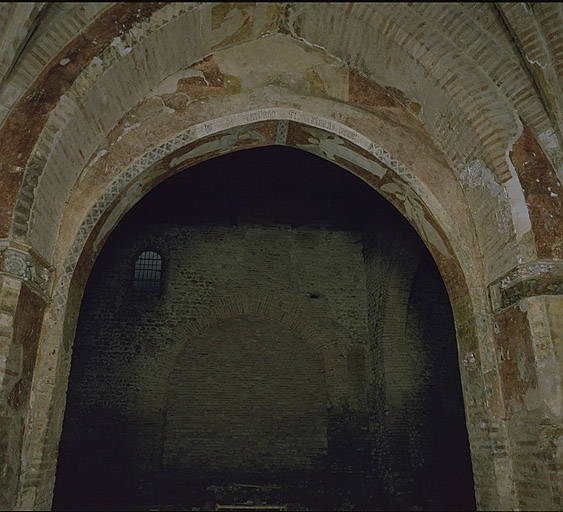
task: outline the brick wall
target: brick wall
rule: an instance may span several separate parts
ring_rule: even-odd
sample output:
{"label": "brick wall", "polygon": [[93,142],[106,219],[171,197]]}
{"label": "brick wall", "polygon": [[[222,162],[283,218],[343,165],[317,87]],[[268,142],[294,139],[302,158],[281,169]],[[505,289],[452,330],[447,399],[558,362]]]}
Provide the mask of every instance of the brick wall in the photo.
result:
{"label": "brick wall", "polygon": [[[359,233],[323,228],[249,224],[233,226],[209,225],[163,225],[148,227],[130,235],[124,228],[109,241],[89,280],[76,337],[62,446],[74,443],[84,444],[84,431],[91,432],[92,465],[107,466],[96,447],[105,443],[107,423],[127,425],[127,435],[118,432],[121,460],[114,463],[123,467],[123,460],[129,458],[132,471],[165,471],[171,477],[196,478],[233,475],[257,479],[284,474],[323,471],[328,464],[327,411],[330,405],[348,402],[348,368],[345,347],[364,344],[367,335],[365,282],[361,244],[356,243]],[[158,250],[163,256],[163,289],[157,294],[133,291],[131,281],[135,257],[143,248]],[[364,376],[352,376],[356,390]],[[234,302],[233,311],[224,308],[225,300]],[[316,333],[314,342],[303,334],[308,331]],[[73,437],[70,425],[79,425]],[[194,325],[187,336],[184,326]],[[123,449],[135,456],[125,457]],[[112,418],[100,423],[100,417]]]}
{"label": "brick wall", "polygon": [[[191,183],[192,195],[185,195],[178,183],[168,201],[159,196],[148,196],[142,210],[131,211],[110,237],[96,263],[86,287],[76,336],[60,453],[55,505],[62,505],[61,495],[74,507],[72,493],[94,497],[101,486],[111,504],[124,497],[188,500],[187,489],[213,482],[306,482],[312,507],[325,502],[335,506],[335,488],[359,507],[448,506],[458,509],[474,507],[471,471],[459,379],[455,334],[449,301],[435,264],[410,226],[385,204],[372,196],[369,208],[359,199],[353,208],[362,212],[361,219],[339,226],[311,200],[315,176],[303,178],[288,204],[278,204],[257,184],[263,205],[253,203],[247,182],[233,195],[209,164],[209,184],[198,190],[197,180]],[[162,290],[155,294],[132,289],[134,260],[142,250],[157,250],[163,258]],[[346,204],[334,191],[347,188],[337,181],[320,193],[327,205]],[[283,209],[300,215],[287,224],[279,220]],[[212,209],[213,201],[219,214],[201,218],[202,208]],[[272,177],[264,179],[273,190],[284,186]],[[235,196],[244,207],[238,210],[227,202]],[[268,209],[266,215],[249,217],[249,212]]]}
{"label": "brick wall", "polygon": [[379,502],[393,508],[407,508],[413,503],[422,503],[431,508],[471,509],[475,507],[472,473],[459,372],[458,354],[452,313],[447,294],[436,265],[411,228],[401,219],[396,219],[391,230],[376,222],[367,223],[364,228],[364,253],[367,290],[369,339],[367,351],[370,368],[368,395],[372,456],[369,462],[376,471],[373,480],[380,489]]}
{"label": "brick wall", "polygon": [[182,350],[170,375],[164,435],[163,461],[165,468],[183,474],[188,467],[202,477],[230,474],[235,481],[245,476],[251,479],[275,478],[279,473],[290,473],[297,470],[323,470],[326,463],[327,447],[326,418],[327,400],[322,363],[314,348],[308,345],[288,328],[272,320],[246,315],[224,321],[205,330]]}

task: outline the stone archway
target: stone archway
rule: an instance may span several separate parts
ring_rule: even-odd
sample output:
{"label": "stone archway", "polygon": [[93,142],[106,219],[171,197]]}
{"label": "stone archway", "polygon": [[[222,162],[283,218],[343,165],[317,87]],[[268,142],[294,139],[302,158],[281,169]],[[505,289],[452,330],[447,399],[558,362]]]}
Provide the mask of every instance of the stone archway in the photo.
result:
{"label": "stone archway", "polygon": [[[342,199],[357,195],[356,208],[349,207],[350,212],[356,210],[365,211],[365,215],[355,214],[360,222],[373,217],[359,205],[369,197],[379,197],[359,180],[333,165],[324,165],[318,157],[288,148],[271,147],[245,151],[211,160],[193,169],[188,169],[157,188],[175,193],[169,197],[177,197],[179,209],[174,205],[175,201],[165,199],[166,195],[156,190],[138,206],[142,214],[131,213],[111,236],[112,240],[104,249],[123,247],[122,251],[111,250],[105,253],[102,266],[97,265],[97,270],[89,280],[87,300],[83,310],[95,313],[82,318],[90,318],[87,323],[81,325],[77,338],[78,342],[87,342],[87,352],[78,349],[82,346],[78,343],[74,356],[94,353],[97,338],[101,346],[107,347],[104,353],[114,344],[118,361],[123,359],[125,354],[130,364],[119,368],[113,366],[106,379],[98,380],[93,389],[97,389],[96,395],[105,396],[107,389],[114,389],[111,394],[116,398],[119,404],[123,404],[123,378],[128,374],[139,375],[138,368],[145,377],[141,383],[136,376],[129,386],[137,390],[141,384],[143,392],[133,392],[138,398],[131,397],[137,405],[130,409],[137,417],[143,432],[150,431],[149,422],[158,420],[164,413],[151,409],[153,405],[165,403],[165,397],[160,391],[159,376],[165,378],[166,373],[160,366],[156,367],[154,362],[162,360],[161,351],[184,338],[191,339],[208,324],[213,325],[225,318],[245,311],[274,318],[288,325],[293,325],[306,337],[317,336],[326,343],[333,338],[341,343],[348,339],[339,322],[328,325],[333,315],[346,325],[351,321],[353,332],[357,333],[363,321],[350,319],[350,313],[358,311],[362,319],[365,314],[365,305],[359,304],[350,311],[350,294],[352,290],[345,282],[353,283],[355,275],[363,282],[364,262],[358,267],[356,263],[342,274],[348,277],[344,282],[337,281],[332,284],[331,276],[340,275],[348,260],[352,263],[358,251],[362,262],[362,231],[351,233],[345,259],[339,252],[333,261],[331,256],[329,240],[349,240],[341,235],[335,239],[330,229],[312,232],[309,228],[298,229],[299,223],[284,221],[281,216],[272,227],[245,227],[244,216],[263,211],[249,206],[245,209],[246,214],[238,213],[239,221],[230,226],[231,220],[222,228],[208,226],[199,228],[179,226],[170,231],[170,225],[174,218],[182,219],[180,223],[192,224],[189,214],[176,217],[174,213],[158,213],[155,209],[166,203],[168,212],[183,212],[182,204],[189,206],[197,198],[196,204],[207,205],[205,188],[194,187],[200,191],[189,194],[190,184],[197,185],[203,178],[209,185],[208,200],[212,198],[219,205],[228,204],[227,195],[222,195],[225,190],[224,180],[233,187],[237,161],[241,171],[253,167],[255,171],[237,186],[231,194],[242,204],[247,204],[251,195],[250,190],[262,197],[261,204],[270,204],[269,195],[264,196],[258,191],[267,189],[261,188],[262,174],[266,183],[279,183],[271,190],[279,190],[281,184],[275,176],[283,176],[283,183],[292,183],[280,197],[294,197],[293,202],[283,201],[284,207],[300,205],[303,198],[312,203],[317,194],[329,198],[338,197],[329,192],[336,182],[343,185],[336,190],[344,190],[341,195]],[[356,346],[352,346],[352,339],[348,342],[350,346],[344,357],[340,356],[341,365],[327,368],[327,374],[331,375],[332,385],[339,383],[341,388],[330,394],[336,396],[341,395],[351,411],[342,410],[342,418],[336,418],[334,410],[331,417],[331,440],[342,447],[339,454],[333,453],[334,463],[357,463],[363,453],[359,451],[355,461],[352,455],[358,449],[363,448],[363,452],[368,458],[371,451],[361,444],[361,426],[365,428],[367,376],[362,377],[360,370],[364,366],[381,360],[378,349],[372,352],[374,357],[367,357],[365,344],[368,340],[361,338],[356,341]],[[159,242],[168,240],[166,254],[170,254],[170,244],[174,243],[175,249],[170,262],[175,262],[171,268],[166,301],[155,301],[152,309],[150,301],[143,307],[142,297],[135,299],[124,288],[126,283],[114,289],[115,284],[128,274],[130,255],[138,253],[140,240],[159,251]],[[400,225],[405,229],[409,227],[404,220],[400,224],[400,215],[391,216],[392,210],[388,204],[389,212],[381,208],[381,214],[372,218],[388,217],[387,223],[395,226],[387,236],[382,236],[386,232],[385,223],[374,231],[381,247],[372,267],[375,279],[379,282],[379,274],[396,276],[389,284],[400,304],[408,297],[412,276],[407,272],[405,276],[400,277],[405,268],[416,267],[416,255],[423,244],[411,248],[397,232]],[[88,363],[88,370],[78,362],[73,367],[75,377],[90,375],[77,387],[79,380],[71,380],[68,401],[69,407],[63,434],[72,430],[77,421],[74,414],[69,415],[83,400],[87,403],[91,400],[92,394],[87,385],[102,369],[102,361],[110,361],[107,354],[96,358]],[[395,353],[399,364],[400,354],[407,354],[417,348],[401,336],[401,321],[408,313],[396,307],[391,297],[380,305],[388,303],[387,323],[397,323],[397,330],[384,334],[389,346],[384,352],[386,366],[390,366]],[[94,289],[102,292],[101,297],[115,297],[115,305],[106,313],[101,313],[100,306],[94,306],[92,300]],[[250,289],[263,291],[250,297],[229,297],[228,290],[235,290],[248,285],[248,281],[257,283]],[[313,329],[302,330],[298,312],[302,310],[302,314],[312,314],[311,307],[316,311]],[[154,438],[159,439],[158,427],[154,436],[143,434],[145,441],[136,443],[150,454]],[[182,315],[183,310],[186,315],[177,334],[169,334],[168,330]],[[259,276],[264,268],[278,268],[263,282],[252,276]],[[303,250],[309,251],[309,256],[296,267],[287,267],[289,261],[298,261]],[[384,253],[389,253],[389,269],[383,270],[379,263]],[[295,170],[288,178],[283,165],[284,155],[289,156],[286,165]],[[147,230],[146,223],[155,221],[163,225],[142,235]],[[452,321],[448,346],[455,347],[455,338]],[[177,293],[181,290],[184,296],[194,296],[183,306],[185,299],[179,300]],[[108,387],[112,375],[122,375],[113,386]],[[397,265],[405,258],[399,254],[411,254],[412,260],[408,258],[405,265]],[[310,291],[320,291],[320,296],[311,301]],[[370,389],[368,401],[370,409],[378,402],[372,400]],[[357,182],[356,188],[346,189],[343,184]],[[101,315],[107,320],[101,324],[96,324],[95,319]],[[383,294],[388,294],[386,282],[380,282]],[[58,487],[57,496],[64,496],[64,487]],[[99,340],[95,334],[99,328],[104,331]],[[457,351],[454,347],[454,365],[457,369]],[[266,164],[269,155],[274,155],[271,166]],[[415,400],[408,407],[411,412],[416,409]],[[321,281],[314,281],[312,276],[325,276]],[[194,325],[185,322],[194,318],[199,319]],[[336,174],[343,176],[342,182],[334,180]],[[351,471],[342,465],[343,476]],[[378,378],[373,385],[380,388],[382,384]],[[357,423],[346,419],[355,417],[351,413],[356,413]],[[224,173],[215,172],[216,167],[223,167]],[[296,295],[286,296],[289,290],[295,290]],[[275,295],[270,297],[262,293],[267,290]],[[365,468],[379,468],[379,462]],[[396,363],[396,372],[401,372],[401,365]],[[262,171],[261,161],[269,168]],[[377,287],[372,294],[377,296],[380,291]],[[285,284],[280,288],[279,276]],[[417,240],[411,228],[408,232]],[[189,386],[189,380],[179,378]],[[237,219],[233,216],[227,215],[226,219]],[[391,244],[395,247],[395,251],[389,251]],[[145,459],[139,451],[138,459]],[[310,167],[320,166],[314,172]],[[153,353],[150,364],[147,357]],[[119,330],[118,319],[123,321]],[[334,308],[329,306],[335,298]],[[144,362],[134,362],[140,357]],[[158,398],[153,397],[154,392],[158,392]],[[206,207],[205,212],[215,211]],[[354,432],[353,426],[358,427],[358,432]],[[394,448],[393,453],[403,452]],[[341,204],[340,199],[332,204]],[[113,331],[115,336],[106,336]],[[301,282],[299,289],[293,288]],[[100,361],[99,367],[93,361]],[[294,211],[293,206],[286,211]],[[77,361],[85,361],[82,356]],[[159,221],[152,216],[157,214]],[[223,276],[221,280],[217,281],[218,276]],[[303,187],[304,193],[298,192]],[[220,301],[212,299],[221,297]],[[327,180],[323,183],[324,174]],[[360,189],[366,192],[362,195]],[[300,245],[294,245],[297,240]],[[89,287],[95,283],[95,288]],[[279,302],[285,300],[284,305]],[[340,262],[336,264],[329,261]]]}
{"label": "stone archway", "polygon": [[[451,243],[415,189],[424,193],[425,189],[411,172],[391,156],[388,152],[353,129],[329,119],[289,109],[265,109],[196,126],[155,148],[130,165],[94,205],[83,222],[69,252],[64,266],[65,272],[60,276],[54,293],[55,299],[47,314],[48,333],[41,350],[58,354],[59,368],[52,366],[42,375],[36,373],[35,384],[37,393],[51,395],[54,405],[64,399],[65,388],[61,385],[53,387],[53,377],[65,379],[69,369],[71,344],[83,287],[91,265],[105,238],[124,213],[138,201],[146,189],[163,177],[158,175],[176,158],[178,168],[237,148],[236,143],[242,140],[243,147],[263,145],[266,139],[262,134],[274,134],[278,143],[287,129],[286,144],[313,152],[348,168],[376,188],[411,221],[438,261],[449,290],[456,319],[473,317],[466,309],[469,305],[468,288],[463,285],[465,280]],[[27,443],[38,448],[44,443],[38,440],[44,438],[47,444],[55,443],[62,424],[62,410],[53,417],[40,420],[34,424],[43,426],[28,432]],[[459,341],[460,346],[470,347],[470,368],[480,373],[477,366],[475,335],[462,330],[467,337]],[[226,124],[237,124],[233,119],[250,123],[209,135],[215,129],[220,129]],[[471,395],[473,403],[478,404],[475,394],[482,386],[472,379]],[[186,140],[196,144],[195,156],[185,144]],[[39,450],[36,455],[43,459],[49,451]],[[271,119],[255,124],[255,119],[263,116]],[[477,469],[484,460],[477,458],[473,461]],[[308,123],[295,122],[291,118],[306,119]],[[433,203],[433,196],[429,194],[426,201]],[[194,132],[202,137],[193,141]],[[254,138],[248,136],[248,132],[256,134]],[[274,115],[283,119],[273,120]],[[384,181],[378,188],[377,181]],[[473,329],[471,322],[466,326]],[[50,414],[59,407],[53,407]],[[276,132],[271,129],[277,125]]]}
{"label": "stone archway", "polygon": [[[318,4],[203,5],[149,4],[140,7],[115,4],[89,18],[80,35],[59,39],[46,64],[42,56],[1,94],[15,90],[14,99],[2,105],[1,139],[7,150],[3,163],[2,250],[3,361],[1,395],[6,413],[2,423],[5,440],[7,507],[46,508],[49,504],[73,331],[84,282],[99,245],[121,216],[143,193],[175,170],[168,165],[174,158],[207,142],[231,128],[212,121],[246,113],[260,116],[234,123],[239,126],[258,121],[262,138],[240,133],[240,147],[274,143],[288,120],[288,145],[306,146],[364,177],[414,222],[436,258],[448,288],[456,320],[479,505],[484,508],[558,507],[561,493],[557,472],[561,431],[561,356],[554,341],[561,334],[561,260],[560,136],[555,113],[560,111],[551,76],[528,62],[556,62],[534,20],[531,37],[513,38],[527,25],[522,6],[475,9],[451,4],[445,7],[374,4]],[[139,179],[121,191],[130,196],[115,206],[111,188],[130,179],[123,173],[149,153],[156,170],[145,182]],[[163,145],[190,127],[200,126],[196,138],[183,141],[167,162]],[[253,75],[245,65],[250,55],[262,56],[259,75]],[[392,179],[386,184],[371,163],[374,158]],[[500,445],[511,446],[509,453],[489,448]],[[542,55],[530,54],[539,40]],[[400,176],[404,166],[416,179]],[[502,48],[492,58],[485,48]],[[269,119],[269,109],[286,109]],[[88,239],[90,229],[96,229],[96,238]],[[532,456],[524,446],[537,447]]]}

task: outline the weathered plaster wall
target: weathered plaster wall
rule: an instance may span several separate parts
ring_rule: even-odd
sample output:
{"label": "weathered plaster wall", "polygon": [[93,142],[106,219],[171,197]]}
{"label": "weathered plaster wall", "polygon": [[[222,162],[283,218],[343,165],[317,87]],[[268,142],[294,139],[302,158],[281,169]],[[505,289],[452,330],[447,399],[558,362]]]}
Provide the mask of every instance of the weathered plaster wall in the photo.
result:
{"label": "weathered plaster wall", "polygon": [[[549,338],[545,354],[530,361],[537,375],[537,389],[554,432],[561,432],[562,418],[553,406],[561,392],[543,384],[551,379],[546,360],[561,368],[552,307],[536,307],[522,320],[516,310],[520,301],[537,296],[539,302],[555,300],[562,292],[560,187],[563,174],[561,74],[563,69],[562,8],[559,4],[303,3],[125,3],[53,4],[40,3],[0,5],[0,212],[2,300],[1,389],[3,416],[15,417],[6,397],[34,360],[22,361],[23,345],[14,341],[17,296],[26,281],[46,303],[33,379],[22,436],[6,425],[10,446],[23,446],[17,455],[8,450],[5,457],[7,495],[1,507],[48,508],[74,327],[84,283],[103,236],[154,183],[180,169],[170,163],[185,156],[181,167],[233,149],[277,143],[302,146],[353,171],[387,196],[417,228],[437,261],[452,302],[460,350],[470,438],[490,453],[476,464],[488,469],[478,470],[477,495],[482,508],[515,508],[534,491],[514,476],[515,467],[507,422],[522,384],[513,392],[500,374],[496,346],[509,347],[511,340],[498,341],[494,332],[495,314],[507,321],[511,311],[529,338],[516,344],[537,346]],[[544,424],[532,409],[525,422],[532,438],[543,438]],[[560,467],[560,452],[547,450],[537,463],[546,468]],[[540,508],[561,508],[538,486]],[[326,131],[327,137],[297,128],[297,122]],[[93,229],[102,236],[82,250]],[[259,130],[232,130],[253,122],[260,124]],[[245,63],[259,58],[258,73]]]}

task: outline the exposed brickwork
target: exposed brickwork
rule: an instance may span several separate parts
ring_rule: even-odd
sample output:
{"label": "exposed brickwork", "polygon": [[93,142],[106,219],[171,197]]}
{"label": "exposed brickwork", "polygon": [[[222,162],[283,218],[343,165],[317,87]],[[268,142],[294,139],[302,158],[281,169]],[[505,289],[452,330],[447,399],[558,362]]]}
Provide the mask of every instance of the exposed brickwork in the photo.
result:
{"label": "exposed brickwork", "polygon": [[[152,231],[106,258],[115,261],[113,267],[103,263],[91,296],[87,294],[84,307],[91,311],[78,331],[74,363],[82,378],[70,389],[72,406],[69,422],[79,421],[84,413],[106,403],[138,426],[139,464],[162,464],[172,479],[177,471],[190,471],[194,478],[201,460],[205,460],[209,476],[220,470],[257,476],[266,469],[281,471],[313,470],[326,465],[327,439],[326,412],[329,402],[341,403],[347,399],[346,361],[339,362],[339,345],[365,342],[365,283],[360,278],[363,266],[361,246],[352,243],[355,235],[331,231],[243,225],[236,227],[169,227]],[[131,266],[140,246],[145,243],[158,250],[163,237],[175,244],[164,251],[164,296],[145,297],[130,290]],[[185,437],[197,440],[198,451],[186,452]],[[311,262],[320,257],[319,250],[330,268],[314,267]],[[236,435],[242,436],[239,442],[219,447]],[[100,374],[101,368],[118,378],[109,380],[107,373]],[[265,421],[256,422],[255,414],[265,415]],[[161,411],[166,411],[167,422],[161,423]],[[242,386],[231,400],[228,394]],[[270,447],[259,445],[262,438]],[[99,325],[100,314],[106,321]],[[103,307],[111,303],[111,312]],[[217,386],[227,386],[222,393]]]}
{"label": "exposed brickwork", "polygon": [[[370,330],[369,358],[371,371],[370,376],[369,402],[386,403],[385,408],[372,410],[374,425],[374,450],[382,479],[381,485],[397,500],[395,504],[405,506],[411,499],[427,499],[437,489],[460,485],[457,493],[461,496],[472,496],[471,478],[461,478],[461,474],[471,475],[471,468],[460,462],[445,470],[442,462],[430,471],[428,464],[435,458],[435,432],[430,432],[427,426],[437,414],[446,427],[440,437],[444,443],[449,438],[444,432],[465,431],[464,411],[459,408],[461,392],[457,370],[457,347],[452,342],[455,334],[444,325],[443,319],[450,315],[443,301],[445,290],[437,285],[429,258],[408,227],[398,223],[392,234],[384,232],[372,225],[365,230],[364,256],[366,264],[366,281],[368,288],[368,323]],[[456,451],[468,454],[468,446],[457,445]],[[478,447],[472,446],[474,456],[480,451]],[[413,482],[425,482],[419,487]],[[454,473],[459,476],[449,481]]]}
{"label": "exposed brickwork", "polygon": [[281,472],[313,471],[323,467],[327,454],[326,411],[328,403],[321,359],[312,346],[306,344],[286,327],[270,320],[242,315],[206,329],[182,350],[170,375],[163,444],[163,469],[176,475],[195,474],[202,478],[231,475],[233,479],[273,477]]}
{"label": "exposed brickwork", "polygon": [[[251,301],[261,303],[260,292],[267,297],[276,295],[276,302],[291,304],[291,309],[281,319],[275,309],[268,316],[292,326],[293,330],[306,339],[311,336],[303,325],[313,328],[315,336],[311,341],[318,350],[336,343],[365,342],[366,332],[361,320],[365,315],[365,285],[359,277],[362,269],[361,246],[353,245],[354,235],[340,234],[336,231],[324,232],[286,230],[282,226],[265,229],[258,226],[245,226],[226,228],[209,226],[204,230],[193,228],[167,228],[165,239],[175,240],[175,248],[167,255],[166,292],[170,302],[163,310],[156,298],[149,297],[137,304],[131,303],[131,292],[129,286],[130,267],[134,261],[135,249],[125,255],[126,267],[123,262],[113,273],[117,289],[104,291],[102,303],[114,296],[115,311],[120,303],[130,313],[137,312],[127,325],[120,328],[132,333],[138,330],[154,331],[159,325],[167,327],[160,337],[176,332],[178,336],[197,336],[202,329],[229,318],[237,309],[253,313],[257,306],[242,305],[237,301],[230,301],[229,297],[238,295],[252,292]],[[333,260],[330,268],[315,268],[312,261],[325,251],[334,251],[341,256]],[[152,307],[169,318],[160,318],[157,323],[147,318],[150,324],[136,327],[137,322],[142,322]],[[112,339],[120,321],[119,314],[112,323],[108,321],[104,329],[103,338]],[[152,239],[151,247],[159,248],[163,232],[156,236],[146,236],[147,241]],[[325,274],[334,276],[334,281],[321,284]],[[351,261],[350,249],[356,249],[355,262]],[[231,255],[230,263],[224,260],[226,253]],[[142,241],[136,241],[134,247],[140,249]],[[145,316],[138,307],[148,308]],[[117,393],[119,388],[112,386],[112,393]],[[291,311],[303,311],[299,316]],[[140,301],[144,296],[136,294]],[[319,295],[316,300],[310,295]],[[288,282],[287,275],[293,276]]]}
{"label": "exposed brickwork", "polygon": [[53,55],[57,55],[61,49],[104,9],[112,6],[102,2],[92,2],[80,5],[67,4],[55,6],[51,3],[29,2],[23,10],[21,6],[14,8],[1,31],[6,50],[0,68],[0,76],[4,79],[0,100],[0,125],[7,113],[3,109],[9,110],[21,96],[50,61]]}
{"label": "exposed brickwork", "polygon": [[[420,13],[411,11],[425,8],[403,4],[399,7],[383,4],[372,7],[377,14],[378,25],[367,30],[367,22],[373,23],[375,13],[367,8],[362,18],[343,15],[344,5],[335,4],[321,12],[322,21],[316,23],[308,20],[306,7],[300,10],[297,24],[300,34],[308,40],[319,40],[321,45],[341,55],[343,59],[357,61],[361,70],[373,76],[380,73],[384,79],[379,82],[405,92],[405,96],[415,103],[428,105],[428,98],[441,96],[440,110],[433,109],[422,110],[421,116],[428,130],[441,140],[441,146],[457,167],[466,167],[468,154],[473,154],[475,158],[481,157],[505,179],[509,176],[508,166],[504,156],[506,146],[517,131],[513,121],[506,127],[506,115],[502,111],[495,88],[491,82],[473,72],[470,52],[476,50],[469,48],[466,53],[460,42],[468,44],[486,37],[478,27],[471,26],[470,19],[461,25],[459,8],[453,4],[441,9],[433,8],[443,16],[438,24],[432,25],[432,16],[428,16],[427,23],[421,23]],[[475,140],[458,136],[451,127],[465,122],[466,130],[475,133]],[[472,33],[465,38],[458,34],[448,34],[447,14],[457,22],[450,27],[453,32],[462,26]],[[339,38],[327,39],[328,33],[359,34],[342,47]],[[405,70],[410,67],[409,72],[418,78],[410,84],[399,84],[401,75],[399,69]],[[489,57],[496,56],[495,63],[510,60],[489,49]],[[391,66],[396,67],[393,73],[382,73]],[[366,47],[373,48],[378,47],[378,51],[363,52]],[[486,48],[499,48],[493,44],[488,44]],[[526,84],[526,79],[519,76],[520,81]]]}
{"label": "exposed brickwork", "polygon": [[[5,192],[2,203],[4,207],[1,218],[3,223],[0,230],[0,237],[8,236],[10,226],[5,224],[11,217],[9,208],[14,206],[22,175],[23,167],[31,152],[50,111],[78,74],[102,48],[103,48],[123,29],[159,8],[158,4],[142,4],[141,12],[127,4],[118,5],[113,9],[103,13],[87,33],[80,34],[73,46],[69,48],[68,53],[59,54],[60,60],[55,59],[41,74],[40,78],[25,94],[1,128],[0,137],[3,146],[12,148],[11,152],[4,157],[2,163],[2,179],[9,177],[17,185],[3,187]],[[33,133],[29,130],[18,130],[17,127],[25,125],[25,120],[31,116],[36,120],[33,126]],[[60,66],[59,61],[67,57],[70,62],[68,66]]]}
{"label": "exposed brickwork", "polygon": [[[45,301],[27,286],[8,278],[1,279],[2,283],[0,301],[2,307],[0,311],[4,321],[3,330],[12,327],[11,344],[0,342],[3,379],[2,387],[5,403],[2,408],[2,420],[0,424],[2,435],[1,475],[0,480],[2,487],[8,491],[0,501],[0,507],[8,509],[15,506],[14,496],[7,493],[15,491],[22,461],[14,454],[21,449],[21,437],[26,429],[26,417],[36,362],[38,345],[45,306]],[[13,325],[6,325],[7,313],[13,314]]]}
{"label": "exposed brickwork", "polygon": [[[563,10],[559,4],[303,3],[120,3],[54,4],[40,3],[0,5],[0,241],[0,436],[2,447],[3,508],[49,508],[74,326],[79,312],[81,292],[103,241],[128,209],[155,184],[187,166],[232,151],[271,144],[295,146],[343,166],[381,192],[413,224],[432,253],[445,282],[455,315],[469,434],[473,452],[478,507],[561,509],[560,449],[562,356],[559,346],[561,275],[551,271],[563,256],[561,224],[562,136]],[[365,432],[362,378],[353,378],[353,369],[361,367],[364,353],[357,334],[350,334],[349,348],[320,354],[332,380],[326,392],[336,402],[328,419],[328,431],[353,440],[350,451],[373,441]],[[26,317],[16,314],[17,305],[28,303],[28,292],[41,297],[29,308],[45,310],[44,319],[31,334]],[[238,297],[205,318],[210,323],[234,308],[256,312],[261,299]],[[499,350],[526,352],[521,369],[537,377],[522,384],[513,363],[499,360]],[[380,269],[368,274],[367,294],[372,303],[382,307]],[[30,388],[30,360],[14,336],[24,337],[29,354],[37,342],[38,356]],[[294,333],[321,347],[315,328],[300,326]],[[367,332],[380,334],[380,312],[369,312]],[[354,314],[340,313],[332,332],[355,323]],[[384,375],[369,347],[364,358],[374,375]],[[510,336],[494,335],[496,314]],[[195,335],[202,330],[195,322],[184,327]],[[421,325],[407,327],[414,336]],[[400,339],[400,329],[388,336]]]}
{"label": "exposed brickwork", "polygon": [[[514,452],[516,485],[519,490],[519,507],[523,510],[533,510],[541,508],[541,503],[550,502],[556,504],[561,503],[559,476],[556,472],[560,466],[560,456],[557,452],[556,446],[560,443],[561,435],[560,426],[552,424],[544,419],[538,414],[530,414],[527,410],[525,414],[517,415],[511,425],[511,436]],[[542,433],[539,437],[537,434],[538,426]]]}
{"label": "exposed brickwork", "polygon": [[[386,490],[371,491],[371,503],[401,503],[391,490],[411,486],[416,479],[413,467],[427,467],[423,444],[438,441],[422,420],[433,416],[427,384],[438,368],[425,360],[422,336],[422,299],[408,306],[415,264],[398,293],[395,281],[385,278],[390,273],[399,279],[412,250],[415,258],[423,248],[406,222],[393,232],[379,224],[373,232],[347,232],[324,227],[292,227],[286,224],[249,224],[239,221],[238,225],[165,225],[131,229],[131,220],[110,239],[95,268],[87,288],[75,350],[63,449],[68,460],[68,446],[79,442],[94,414],[113,422],[124,459],[116,459],[116,465],[128,464],[132,475],[144,474],[149,481],[154,481],[154,471],[164,472],[172,483],[183,475],[195,480],[270,478],[285,480],[291,475],[334,475],[342,485],[367,498],[369,488],[385,474]],[[136,255],[145,248],[161,251],[164,264],[164,292],[149,296],[131,290],[131,274]],[[366,320],[379,310],[387,311],[380,321],[384,328],[371,330]],[[383,292],[379,305],[370,304],[368,317],[366,284],[377,293]],[[364,237],[378,237],[380,252],[366,250],[361,242]],[[401,499],[425,501],[439,487],[415,497],[403,490]],[[455,354],[453,324],[438,345],[449,341],[451,354]],[[447,385],[459,378],[455,364],[451,374],[441,373]],[[383,338],[385,347],[380,370],[375,352]],[[432,284],[438,277],[435,270],[425,269],[422,273]],[[413,242],[404,252],[398,240],[407,235]],[[437,307],[442,309],[446,300],[443,291],[435,296]],[[401,345],[388,334],[396,327],[397,333],[403,332]],[[108,449],[92,438],[94,454]],[[406,299],[398,312],[393,297]],[[451,398],[437,398],[446,408],[451,406]],[[436,323],[427,333],[429,343],[438,327]],[[98,455],[92,455],[91,467],[102,463]],[[396,248],[385,261],[383,255],[390,245]],[[471,495],[471,473],[464,478]],[[365,278],[374,271],[379,284]],[[406,471],[410,476],[402,480],[397,471]],[[409,387],[400,384],[408,374]],[[136,462],[126,462],[135,452]]]}
{"label": "exposed brickwork", "polygon": [[[522,67],[530,77],[546,115],[543,116],[543,126],[538,126],[538,112],[525,118],[537,136],[548,129],[547,118],[551,121],[561,142],[561,134],[559,124],[563,110],[562,98],[559,92],[560,76],[559,70],[560,64],[560,58],[551,42],[556,43],[561,36],[561,27],[558,23],[561,19],[561,11],[557,6],[553,7],[547,5],[529,10],[520,5],[507,3],[500,6],[499,10],[501,16],[516,44],[517,52],[522,60]],[[519,108],[520,112],[528,114],[525,109]],[[528,98],[534,98],[533,94],[528,94]]]}

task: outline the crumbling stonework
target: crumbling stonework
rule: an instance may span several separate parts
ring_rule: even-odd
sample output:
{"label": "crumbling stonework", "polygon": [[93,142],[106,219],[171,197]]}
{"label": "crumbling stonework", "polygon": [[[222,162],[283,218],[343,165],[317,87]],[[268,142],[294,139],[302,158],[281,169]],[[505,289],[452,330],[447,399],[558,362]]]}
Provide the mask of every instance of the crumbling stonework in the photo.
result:
{"label": "crumbling stonework", "polygon": [[311,152],[355,174],[387,198],[414,227],[435,259],[446,286],[454,317],[478,508],[490,509],[561,509],[562,360],[560,315],[563,286],[561,233],[563,161],[561,74],[563,70],[561,43],[562,12],[559,4],[289,3],[171,3],[5,4],[0,7],[0,423],[1,508],[47,509],[51,503],[74,334],[84,286],[105,239],[126,212],[159,182],[199,162],[244,148],[281,144]]}

